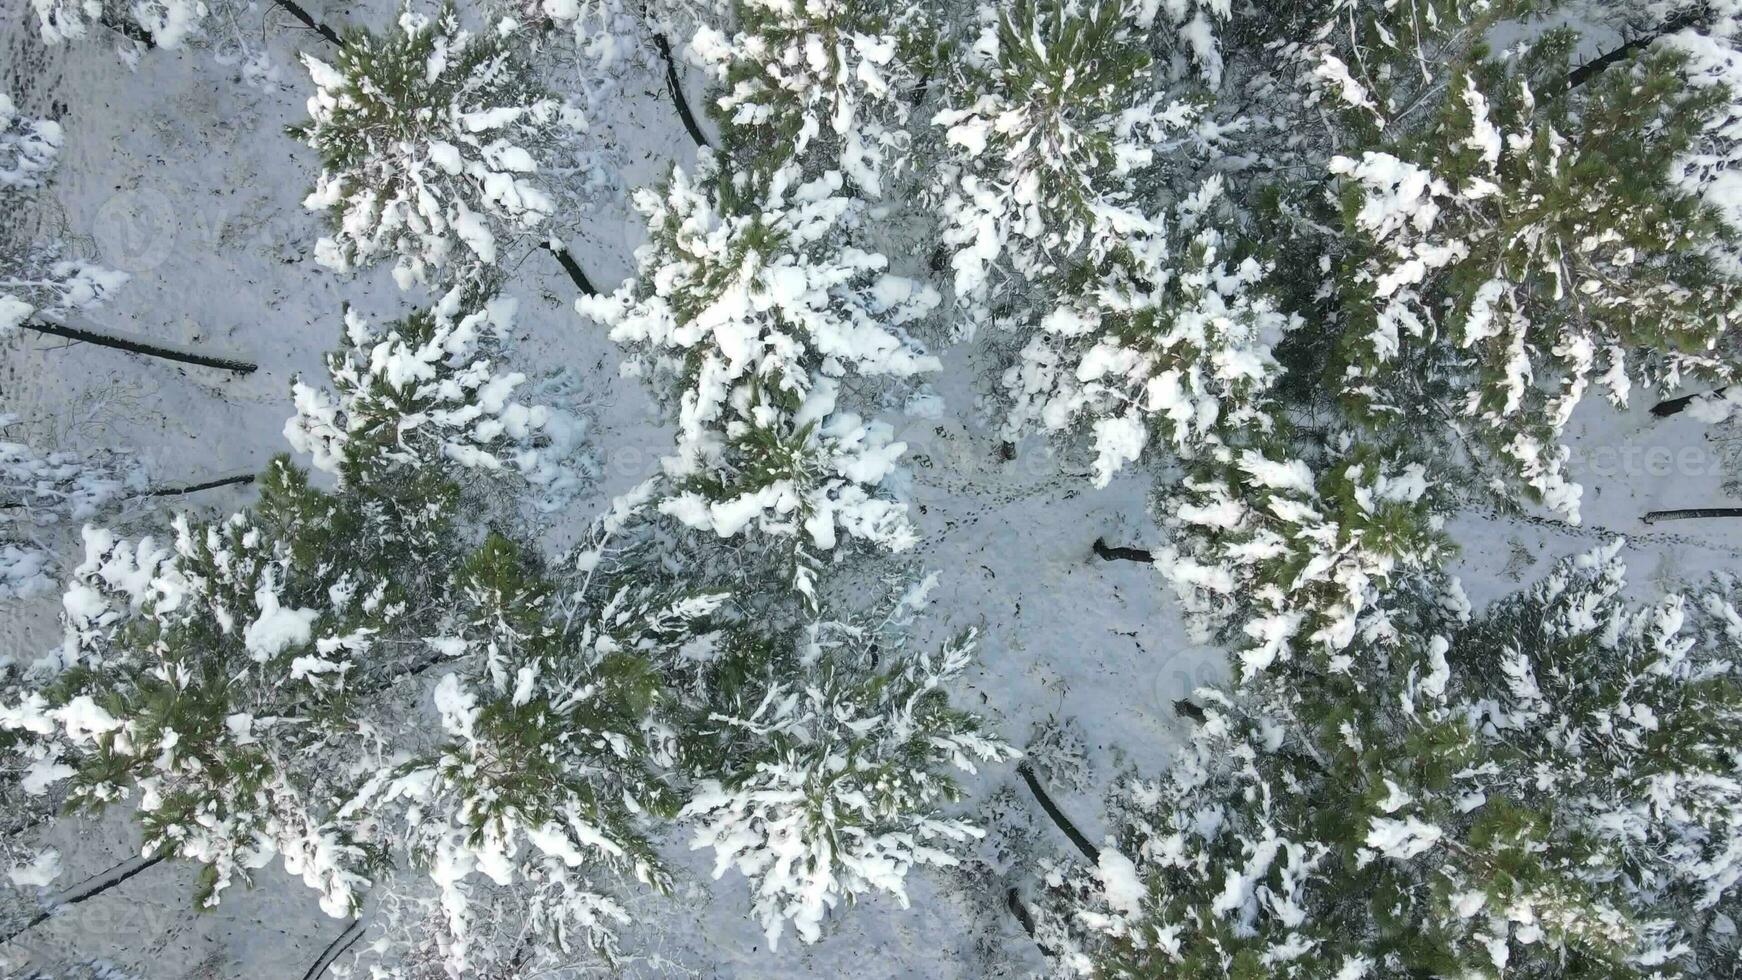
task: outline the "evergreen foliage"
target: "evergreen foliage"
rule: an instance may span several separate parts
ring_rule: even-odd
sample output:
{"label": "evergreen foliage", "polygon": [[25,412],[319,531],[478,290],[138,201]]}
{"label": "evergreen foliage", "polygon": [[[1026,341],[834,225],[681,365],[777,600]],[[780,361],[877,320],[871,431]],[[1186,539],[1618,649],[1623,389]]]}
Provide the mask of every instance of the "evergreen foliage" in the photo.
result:
{"label": "evergreen foliage", "polygon": [[477,34],[464,28],[452,5],[425,16],[406,6],[393,29],[378,35],[362,30],[350,31],[332,64],[306,54],[302,58],[317,89],[308,102],[309,122],[291,128],[291,135],[319,153],[322,169],[304,206],[328,212],[334,233],[319,242],[315,256],[321,264],[341,272],[391,258],[401,289],[418,282],[445,288],[486,278],[505,249],[528,238],[556,210],[557,200],[539,177],[539,158],[580,122],[578,114],[542,88],[506,30]]}
{"label": "evergreen foliage", "polygon": [[1148,976],[1163,968],[1194,976],[1712,975],[1733,955],[1739,779],[1736,593],[1728,578],[1638,607],[1626,601],[1617,544],[1561,565],[1544,581],[1472,618],[1457,588],[1419,588],[1369,620],[1350,665],[1316,685],[1263,680],[1236,691],[1200,690],[1207,717],[1164,779],[1128,781],[1114,796],[1117,841],[1095,868],[1058,866],[1049,877],[1060,901],[1042,939],[1068,951],[1061,962],[1097,976]]}

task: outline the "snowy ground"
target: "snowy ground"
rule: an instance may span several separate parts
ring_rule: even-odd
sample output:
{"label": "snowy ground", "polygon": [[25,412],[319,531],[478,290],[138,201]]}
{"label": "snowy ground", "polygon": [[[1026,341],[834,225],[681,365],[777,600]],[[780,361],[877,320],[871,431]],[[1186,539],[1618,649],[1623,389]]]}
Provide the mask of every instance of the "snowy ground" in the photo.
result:
{"label": "snowy ground", "polygon": [[[254,57],[229,47],[147,52],[130,68],[106,39],[45,51],[29,26],[28,0],[0,0],[0,75],[23,109],[60,118],[69,136],[57,183],[38,213],[0,217],[70,239],[86,256],[135,275],[116,301],[89,318],[104,327],[251,358],[261,369],[247,378],[25,335],[0,345],[0,411],[18,412],[66,448],[136,448],[158,483],[186,483],[255,469],[281,450],[291,377],[317,373],[346,301],[377,317],[399,315],[413,303],[382,274],[346,281],[319,270],[310,258],[318,222],[300,206],[314,163],[282,130],[302,117],[306,87],[292,52],[315,41],[281,14],[258,10],[233,27]],[[1096,828],[1103,789],[1126,766],[1157,772],[1182,728],[1170,702],[1222,674],[1222,654],[1187,641],[1176,609],[1148,567],[1093,558],[1091,543],[1153,544],[1156,534],[1138,475],[1095,492],[1072,464],[1029,442],[1008,462],[973,407],[981,352],[960,347],[946,354],[940,417],[902,417],[925,566],[943,571],[936,615],[951,629],[978,624],[986,635],[971,697],[1018,746],[1049,732],[1034,754],[1060,802],[1086,828]],[[969,803],[995,828],[978,865],[913,881],[911,910],[880,899],[836,919],[820,944],[767,950],[738,880],[705,887],[708,864],[672,839],[669,854],[687,877],[674,900],[646,899],[625,942],[627,975],[734,977],[958,977],[1035,975],[1041,961],[1002,904],[1007,886],[1028,886],[1036,856],[1063,845],[1008,767],[974,780]],[[1636,586],[1726,567],[1742,570],[1742,522],[1640,523],[1645,510],[1723,504],[1742,438],[1689,420],[1653,421],[1640,404],[1621,414],[1593,405],[1574,425],[1587,527],[1469,514],[1454,526],[1470,593],[1478,602],[1531,579],[1555,558],[1593,546],[1612,532],[1628,535]],[[313,894],[270,869],[211,913],[190,910],[192,870],[163,864],[0,947],[0,974],[64,976],[67,963],[99,958],[136,977],[297,977],[345,926],[320,914]],[[571,310],[572,290],[554,263],[534,255],[513,278],[521,304],[517,355],[525,365],[568,367],[580,381],[604,475],[586,510],[643,477],[668,443],[638,382],[618,378],[616,349]],[[645,73],[614,104],[589,107],[599,139],[619,145],[620,188],[649,182],[690,151],[657,75]],[[123,815],[61,820],[45,842],[63,852],[62,888],[130,857],[137,837]],[[639,229],[619,191],[582,220],[573,247],[595,282],[611,285],[628,272]],[[55,642],[54,602],[0,605],[0,644],[26,656]],[[184,507],[233,508],[246,494],[220,491],[182,500]],[[368,16],[357,9],[312,3],[310,9],[334,23]]]}

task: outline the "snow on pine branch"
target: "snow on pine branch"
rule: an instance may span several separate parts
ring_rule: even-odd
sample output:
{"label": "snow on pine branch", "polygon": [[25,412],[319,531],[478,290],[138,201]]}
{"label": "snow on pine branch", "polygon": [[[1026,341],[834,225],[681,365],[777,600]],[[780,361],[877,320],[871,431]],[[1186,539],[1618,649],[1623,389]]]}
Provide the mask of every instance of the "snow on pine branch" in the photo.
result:
{"label": "snow on pine branch", "polygon": [[738,27],[731,36],[704,25],[697,29],[690,46],[723,90],[715,100],[716,113],[733,147],[754,151],[752,169],[765,178],[790,162],[809,163],[842,173],[860,193],[872,199],[882,196],[886,174],[906,164],[907,91],[916,81],[906,54],[928,33],[927,8],[894,0],[805,0],[747,0],[737,6]]}
{"label": "snow on pine branch", "polygon": [[1129,5],[1121,0],[1078,6],[1022,0],[1005,8],[982,6],[978,13],[979,35],[966,45],[962,77],[945,98],[950,106],[932,117],[959,166],[940,170],[944,245],[950,252],[956,293],[969,306],[970,320],[998,282],[994,272],[1006,265],[1019,279],[1031,282],[1065,269],[1077,258],[1101,259],[1131,236],[1157,235],[1132,182],[1134,171],[1149,165],[1166,137],[1190,133],[1199,111],[1188,101],[1168,99],[1152,85],[1152,64]]}
{"label": "snow on pine branch", "polygon": [[[424,860],[439,894],[445,958],[451,971],[468,972],[502,954],[480,940],[479,929],[506,888],[519,897],[522,921],[555,941],[538,955],[555,963],[583,946],[609,955],[627,915],[594,879],[607,875],[669,891],[672,878],[646,836],[649,819],[671,817],[679,799],[660,767],[670,709],[654,668],[708,629],[707,618],[726,598],[720,595],[699,597],[613,579],[577,618],[565,609],[553,584],[509,541],[493,534],[461,569],[462,627],[449,642],[458,670],[443,677],[432,694],[446,740],[437,753],[405,763],[382,789],[381,802],[403,810],[405,847]],[[375,807],[374,798],[366,792],[352,807]]]}
{"label": "snow on pine branch", "polygon": [[[15,239],[16,230],[0,238],[0,339],[38,312],[65,313],[98,305],[130,278],[123,272],[106,269],[82,260],[64,258],[64,247],[54,242],[35,243]],[[29,207],[29,193],[47,188],[66,135],[58,122],[24,115],[7,94],[0,93],[0,206],[20,213]]]}
{"label": "snow on pine branch", "polygon": [[1511,63],[1478,62],[1451,79],[1451,91],[1428,129],[1413,138],[1329,160],[1328,170],[1342,183],[1344,220],[1354,256],[1341,267],[1336,290],[1351,312],[1343,395],[1360,411],[1383,421],[1414,410],[1409,393],[1424,369],[1457,382],[1445,408],[1470,423],[1530,494],[1576,521],[1581,489],[1566,475],[1565,425],[1592,384],[1622,407],[1636,384],[1670,389],[1694,380],[1720,384],[1734,377],[1739,351],[1729,335],[1742,303],[1737,284],[1715,268],[1710,256],[1737,233],[1671,179],[1672,168],[1726,95],[1685,85],[1680,57],[1665,49],[1604,73],[1571,93],[1564,91],[1570,38],[1552,33]]}
{"label": "snow on pine branch", "polygon": [[64,451],[43,451],[29,444],[2,437],[14,435],[20,419],[14,415],[0,414],[0,599],[34,595],[53,589],[58,580],[52,551],[39,538],[43,528],[93,520],[127,496],[145,490],[146,470],[112,453],[82,454]]}
{"label": "snow on pine branch", "polygon": [[209,12],[208,5],[200,0],[31,0],[41,38],[50,45],[83,40],[97,26],[99,35],[106,33],[108,28],[122,29],[124,25],[133,25],[158,48],[174,49],[199,32],[202,22]]}
{"label": "snow on pine branch", "polygon": [[1142,456],[1154,431],[1167,451],[1189,460],[1209,445],[1236,440],[1242,430],[1268,431],[1274,424],[1265,398],[1281,371],[1270,351],[1293,322],[1262,289],[1270,270],[1252,258],[1224,254],[1233,243],[1204,219],[1222,191],[1221,178],[1213,178],[1177,211],[1170,236],[1131,231],[1118,253],[1100,264],[1084,293],[1063,292],[1001,378],[1011,405],[1004,424],[1007,439],[1033,428],[1055,433],[1086,426],[1093,435],[1095,486],[1105,486],[1117,470]]}
{"label": "snow on pine branch", "polygon": [[[1545,580],[1473,617],[1455,582],[1425,577],[1391,593],[1384,613],[1367,618],[1360,641],[1366,652],[1321,681],[1267,679],[1232,692],[1200,690],[1205,718],[1160,781],[1129,780],[1113,798],[1118,859],[1093,868],[1055,865],[1040,940],[1063,952],[1062,965],[1101,976],[1151,975],[1157,965],[1260,963],[1278,977],[1407,975],[1422,970],[1476,975],[1554,971],[1575,955],[1625,976],[1708,975],[1733,956],[1721,941],[1737,896],[1742,777],[1736,766],[1741,696],[1735,585],[1727,580],[1641,605],[1628,604],[1616,545],[1559,565]],[[1407,922],[1418,943],[1385,942],[1396,922]]]}

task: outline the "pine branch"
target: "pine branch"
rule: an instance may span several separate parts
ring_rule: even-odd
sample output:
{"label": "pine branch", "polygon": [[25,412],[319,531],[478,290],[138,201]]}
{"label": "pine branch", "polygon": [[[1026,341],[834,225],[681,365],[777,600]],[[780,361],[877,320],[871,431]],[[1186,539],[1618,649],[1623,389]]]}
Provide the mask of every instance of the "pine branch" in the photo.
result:
{"label": "pine branch", "polygon": [[333,45],[342,48],[344,43],[340,35],[334,30],[320,22],[316,21],[308,11],[294,0],[271,0],[274,4],[288,11],[292,16]]}
{"label": "pine branch", "polygon": [[166,854],[160,853],[148,858],[144,857],[134,858],[115,866],[56,896],[35,916],[23,926],[0,939],[0,946],[10,942],[20,935],[41,924],[66,907],[77,904],[101,894],[127,881],[153,866],[165,860]]}
{"label": "pine branch", "polygon": [[584,295],[591,296],[601,295],[593,285],[565,246],[555,241],[547,241],[543,247],[554,255],[574,284]]}
{"label": "pine branch", "polygon": [[366,922],[360,915],[353,923],[324,949],[321,955],[311,967],[304,974],[302,980],[318,980],[339,956],[343,955],[361,936]]}
{"label": "pine branch", "polygon": [[1092,862],[1099,862],[1099,851],[1075,826],[1056,805],[1040,784],[1028,762],[1024,761],[1017,765],[1017,770],[1045,812],[1085,857]]}
{"label": "pine branch", "polygon": [[24,321],[19,327],[44,334],[162,359],[231,371],[241,374],[250,374],[258,369],[258,365],[237,359],[207,355],[169,345],[132,338],[83,326],[73,326],[38,313],[35,317]]}
{"label": "pine branch", "polygon": [[1100,558],[1107,561],[1121,560],[1152,564],[1154,560],[1153,554],[1147,550],[1130,547],[1116,546],[1109,546],[1103,538],[1097,538],[1093,546],[1094,553]]}
{"label": "pine branch", "polygon": [[1700,508],[1677,509],[1647,512],[1642,519],[1648,524],[1663,520],[1669,520],[1732,517],[1742,517],[1742,507],[1709,507]]}
{"label": "pine branch", "polygon": [[1648,46],[1659,38],[1694,25],[1701,19],[1695,12],[1690,11],[1665,23],[1657,30],[1627,42],[1573,69],[1568,76],[1569,90],[1580,86],[1611,66],[1630,57],[1638,51]]}
{"label": "pine branch", "polygon": [[1652,415],[1659,418],[1669,417],[1680,413],[1689,407],[1695,400],[1706,397],[1721,396],[1728,390],[1728,386],[1722,386],[1707,392],[1690,394],[1664,400],[1657,403],[1649,410]]}

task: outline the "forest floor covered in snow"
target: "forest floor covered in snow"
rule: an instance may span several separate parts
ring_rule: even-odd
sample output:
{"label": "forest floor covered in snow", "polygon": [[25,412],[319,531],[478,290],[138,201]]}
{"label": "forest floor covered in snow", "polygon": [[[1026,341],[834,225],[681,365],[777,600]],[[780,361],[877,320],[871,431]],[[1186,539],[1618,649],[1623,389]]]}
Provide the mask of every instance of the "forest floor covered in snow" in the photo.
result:
{"label": "forest floor covered in snow", "polygon": [[[319,43],[280,10],[262,5],[223,31],[234,43],[118,55],[116,38],[46,49],[34,32],[28,0],[0,0],[0,75],[22,110],[58,119],[68,135],[57,179],[35,213],[0,217],[133,277],[112,302],[86,317],[101,328],[259,363],[251,375],[169,363],[25,332],[0,342],[0,411],[15,413],[49,446],[137,452],[156,486],[184,485],[256,470],[281,451],[293,377],[319,374],[347,302],[382,320],[404,314],[417,299],[397,289],[384,268],[352,280],[321,270],[310,257],[321,217],[302,208],[316,161],[283,130],[302,118],[309,85],[294,55]],[[1191,641],[1159,575],[1141,563],[1097,558],[1094,542],[1145,548],[1159,541],[1145,474],[1131,469],[1100,491],[1081,476],[1085,466],[1029,439],[1009,458],[977,404],[990,355],[972,342],[947,350],[932,393],[891,418],[909,448],[910,500],[922,539],[913,557],[941,575],[933,614],[940,631],[978,626],[984,635],[969,697],[1004,737],[1025,750],[1060,806],[1095,838],[1106,786],[1132,768],[1156,774],[1185,726],[1172,703],[1225,673],[1223,651]],[[599,975],[730,977],[964,977],[1037,975],[1042,961],[1006,905],[1009,888],[1028,889],[1041,857],[1068,847],[1010,765],[970,778],[965,805],[992,831],[972,860],[951,871],[915,874],[907,910],[884,898],[831,920],[820,943],[768,949],[740,888],[706,888],[710,865],[676,833],[663,843],[681,878],[675,896],[638,898],[621,963]],[[1589,398],[1573,424],[1574,475],[1586,485],[1583,527],[1537,517],[1466,512],[1452,529],[1462,553],[1455,565],[1477,603],[1532,579],[1555,560],[1624,535],[1635,589],[1742,565],[1742,519],[1644,523],[1646,511],[1736,504],[1742,433],[1683,416],[1658,421],[1643,401],[1620,413]],[[298,977],[348,925],[321,914],[315,895],[272,867],[209,912],[192,909],[193,869],[167,862],[60,914],[0,949],[0,975],[72,976],[88,960],[112,964],[117,977]],[[512,355],[520,368],[573,390],[600,478],[571,508],[577,524],[651,472],[670,440],[640,382],[618,376],[619,350],[573,310],[574,287],[549,255],[533,254],[508,279],[521,308]],[[591,279],[607,289],[629,273],[642,227],[626,196],[693,154],[654,62],[631,66],[615,99],[586,107],[598,145],[609,148],[609,184],[576,223],[570,246]],[[136,856],[138,832],[125,813],[61,818],[43,839],[63,860],[51,894]],[[0,647],[27,658],[58,642],[57,597],[0,604]],[[144,533],[179,508],[215,513],[247,503],[246,486],[154,500],[129,512],[127,529]],[[310,11],[334,24],[386,18],[386,7],[311,3]]]}

